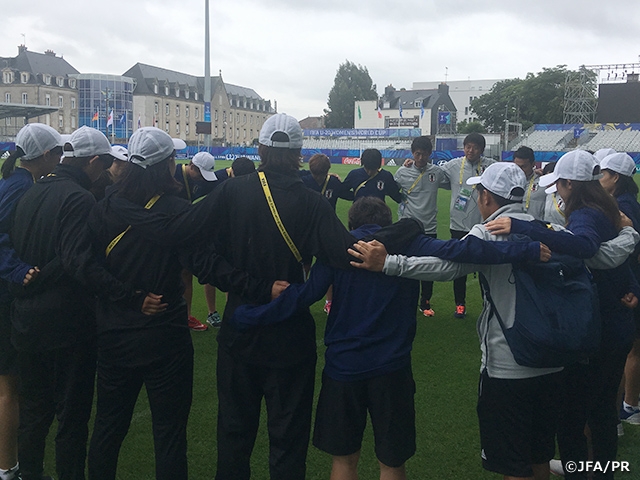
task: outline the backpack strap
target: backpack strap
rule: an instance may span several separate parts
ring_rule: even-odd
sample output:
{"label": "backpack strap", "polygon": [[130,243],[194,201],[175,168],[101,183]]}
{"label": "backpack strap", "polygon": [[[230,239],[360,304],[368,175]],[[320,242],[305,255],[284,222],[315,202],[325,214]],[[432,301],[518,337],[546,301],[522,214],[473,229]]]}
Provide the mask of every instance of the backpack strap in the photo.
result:
{"label": "backpack strap", "polygon": [[293,241],[289,235],[279,215],[274,201],[264,172],[259,171],[258,174],[261,185],[266,199],[275,222],[281,234],[287,245],[298,262],[302,262],[302,257]]}

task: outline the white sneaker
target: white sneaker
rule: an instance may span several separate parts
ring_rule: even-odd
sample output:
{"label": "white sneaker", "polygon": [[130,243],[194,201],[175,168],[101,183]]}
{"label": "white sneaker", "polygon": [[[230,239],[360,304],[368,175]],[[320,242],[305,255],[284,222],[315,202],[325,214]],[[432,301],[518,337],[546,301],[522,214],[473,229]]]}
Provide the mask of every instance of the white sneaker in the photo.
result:
{"label": "white sneaker", "polygon": [[617,436],[619,437],[624,436],[624,428],[622,424],[623,423],[618,423],[617,426]]}
{"label": "white sneaker", "polygon": [[564,477],[564,471],[563,466],[561,460],[555,459],[553,459],[549,461],[550,472],[554,475]]}

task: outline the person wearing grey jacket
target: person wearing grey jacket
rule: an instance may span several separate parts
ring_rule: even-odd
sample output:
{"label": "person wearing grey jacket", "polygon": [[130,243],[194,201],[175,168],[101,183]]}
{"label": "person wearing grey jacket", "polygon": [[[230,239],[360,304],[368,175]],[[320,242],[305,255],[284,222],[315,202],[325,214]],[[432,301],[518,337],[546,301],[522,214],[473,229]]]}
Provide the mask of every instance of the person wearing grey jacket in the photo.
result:
{"label": "person wearing grey jacket", "polygon": [[[478,406],[483,468],[506,476],[521,478],[549,476],[548,461],[553,458],[555,451],[554,441],[558,400],[557,394],[560,368],[533,368],[517,365],[499,324],[493,317],[489,304],[486,300],[477,324],[482,353]],[[386,274],[424,280],[449,281],[463,274],[479,271],[486,277],[494,304],[508,329],[513,323],[515,318],[515,285],[510,280],[512,265],[486,265],[458,264],[433,257],[406,257],[398,255],[387,255],[381,244],[365,244],[361,241],[351,253],[365,263],[353,265],[382,271]],[[534,219],[523,212],[522,202],[526,189],[526,177],[518,167],[510,163],[498,163],[487,168],[481,176],[469,178],[467,184],[476,186],[478,193],[478,207],[485,222],[504,216],[526,220]],[[609,246],[605,256],[600,254],[594,259],[600,266],[614,263],[613,254],[619,255],[615,260],[621,262],[633,249],[640,236],[624,228],[625,239]],[[470,234],[486,240],[505,241],[505,236],[493,236],[482,223],[471,227]]]}

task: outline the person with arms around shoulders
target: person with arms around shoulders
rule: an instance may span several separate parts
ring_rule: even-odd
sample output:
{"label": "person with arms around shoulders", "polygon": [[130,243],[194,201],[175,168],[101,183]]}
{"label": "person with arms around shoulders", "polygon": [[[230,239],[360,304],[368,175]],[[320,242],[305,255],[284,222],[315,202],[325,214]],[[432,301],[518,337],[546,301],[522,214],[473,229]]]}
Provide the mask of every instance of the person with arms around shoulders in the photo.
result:
{"label": "person with arms around shoulders", "polygon": [[513,162],[522,169],[525,174],[527,181],[527,187],[523,201],[523,206],[524,212],[530,214],[537,220],[543,220],[544,216],[545,206],[547,196],[543,188],[539,187],[539,182],[540,176],[535,171],[536,164],[534,151],[530,147],[522,146],[515,151],[513,155]]}
{"label": "person with arms around shoulders", "polygon": [[[0,428],[0,480],[11,480],[19,478],[18,447],[19,399],[17,353],[11,342],[11,331],[10,308],[13,297],[9,289],[9,284],[27,285],[36,278],[40,268],[24,262],[18,257],[11,243],[9,236],[12,214],[18,201],[37,179],[50,173],[59,162],[62,155],[63,142],[59,133],[49,126],[38,123],[24,125],[16,137],[16,148],[4,162],[2,166],[2,180],[0,180]],[[15,165],[19,158],[20,166]]]}
{"label": "person with arms around shoulders", "polygon": [[[424,227],[424,234],[432,238],[437,238],[437,200],[438,188],[445,178],[441,169],[429,160],[433,149],[431,139],[425,135],[412,140],[411,150],[414,161],[412,165],[407,167],[403,166],[399,167],[395,174],[394,179],[401,189],[402,199],[398,206],[398,218],[414,218],[420,221]],[[425,316],[430,317],[435,315],[430,302],[433,291],[433,282],[421,281],[421,295],[419,303],[419,309]]]}
{"label": "person with arms around shoulders", "polygon": [[[478,196],[475,185],[467,185],[467,180],[472,177],[481,175],[487,167],[496,161],[482,156],[486,146],[485,137],[478,133],[471,133],[463,140],[464,156],[453,159],[443,164],[441,168],[445,177],[440,187],[451,190],[450,215],[450,228],[451,238],[461,239],[468,234],[472,227],[481,222],[481,215],[478,208]],[[464,318],[466,314],[466,284],[467,278],[465,274],[453,281],[454,297],[456,308],[454,314],[455,318]]]}

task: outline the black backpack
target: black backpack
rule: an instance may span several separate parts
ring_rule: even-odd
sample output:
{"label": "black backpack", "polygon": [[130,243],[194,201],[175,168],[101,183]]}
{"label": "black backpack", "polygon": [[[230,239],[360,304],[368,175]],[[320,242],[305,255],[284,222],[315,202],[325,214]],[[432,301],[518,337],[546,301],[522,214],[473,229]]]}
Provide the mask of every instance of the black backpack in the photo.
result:
{"label": "black backpack", "polygon": [[[601,326],[597,288],[590,273],[581,259],[564,254],[552,253],[551,258],[548,262],[513,264],[512,274],[509,280],[515,284],[516,296],[515,321],[511,328],[506,327],[492,300],[487,279],[480,273],[480,282],[486,299],[490,305],[489,321],[494,314],[500,324],[505,337],[517,363],[523,366],[540,368],[563,367],[582,361],[597,350],[600,344]],[[525,240],[530,241],[529,237],[518,236],[517,241]]]}

